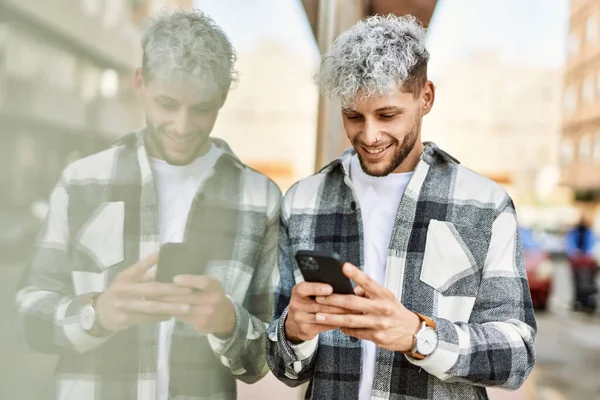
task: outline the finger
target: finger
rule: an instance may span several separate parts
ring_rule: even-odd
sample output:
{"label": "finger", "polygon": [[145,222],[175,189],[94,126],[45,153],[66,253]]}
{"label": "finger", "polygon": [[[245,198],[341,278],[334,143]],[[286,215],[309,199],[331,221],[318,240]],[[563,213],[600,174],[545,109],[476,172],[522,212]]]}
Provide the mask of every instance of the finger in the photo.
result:
{"label": "finger", "polygon": [[128,296],[136,298],[147,298],[156,299],[167,296],[184,296],[192,293],[192,289],[168,283],[157,282],[153,281],[154,282],[147,282],[129,286],[125,289]]}
{"label": "finger", "polygon": [[166,303],[152,300],[132,299],[125,302],[118,307],[123,311],[131,313],[136,313],[156,315],[175,314],[175,313],[182,314],[187,314],[190,310],[190,305],[185,304]]}
{"label": "finger", "polygon": [[173,317],[182,319],[199,318],[208,318],[214,315],[216,309],[215,307],[197,306],[191,306],[188,312],[185,313],[177,312],[171,314]]}
{"label": "finger", "polygon": [[375,297],[381,297],[381,295],[386,289],[380,285],[357,267],[349,263],[345,263],[343,267],[343,273],[349,278],[354,281],[357,285],[362,287],[366,294]]}
{"label": "finger", "polygon": [[185,287],[192,288],[200,290],[207,291],[215,289],[221,286],[220,282],[216,279],[208,275],[179,275],[175,276],[173,282],[177,285]]}
{"label": "finger", "polygon": [[157,270],[156,266],[154,266],[148,270],[144,275],[142,278],[142,281],[145,282],[150,282],[155,280],[156,278],[156,274]]}
{"label": "finger", "polygon": [[323,295],[328,295],[333,293],[333,289],[332,286],[327,284],[314,282],[302,282],[294,286],[292,293],[302,298],[309,298],[314,296]]}
{"label": "finger", "polygon": [[333,294],[329,296],[320,296],[315,299],[316,303],[363,313],[376,314],[378,310],[377,307],[377,303],[373,300],[363,297],[352,295],[341,295]]}
{"label": "finger", "polygon": [[126,269],[119,274],[120,278],[127,281],[134,280],[141,280],[151,267],[155,266],[158,262],[159,256],[158,252],[151,255]]}
{"label": "finger", "polygon": [[146,314],[138,313],[131,313],[130,318],[132,325],[147,324],[161,322],[166,321],[172,318],[172,316],[167,314],[161,315]]}
{"label": "finger", "polygon": [[367,340],[374,341],[374,336],[375,330],[369,329],[347,328],[340,328],[340,331],[346,335],[349,336],[362,340]]}
{"label": "finger", "polygon": [[374,327],[378,317],[370,315],[342,314],[329,314],[319,313],[315,315],[314,322],[318,324],[340,327],[355,328],[369,328]]}
{"label": "finger", "polygon": [[354,289],[355,296],[356,295],[362,297],[366,296],[365,295],[365,291],[362,287],[357,285]]}
{"label": "finger", "polygon": [[331,306],[317,303],[313,300],[299,300],[290,306],[296,309],[296,310],[308,313],[315,314],[321,312],[321,313],[340,314],[344,314],[353,313],[353,310],[346,309],[339,307]]}
{"label": "finger", "polygon": [[198,291],[198,292],[186,295],[180,296],[169,296],[161,297],[160,300],[165,302],[174,303],[180,303],[193,305],[206,306],[216,305],[222,300],[222,296],[215,295],[214,292],[205,293],[205,292]]}
{"label": "finger", "polygon": [[293,312],[295,313],[288,314],[288,318],[292,318],[296,325],[305,325],[326,327],[327,329],[331,329],[331,325],[320,324],[315,321],[315,314],[302,312]]}

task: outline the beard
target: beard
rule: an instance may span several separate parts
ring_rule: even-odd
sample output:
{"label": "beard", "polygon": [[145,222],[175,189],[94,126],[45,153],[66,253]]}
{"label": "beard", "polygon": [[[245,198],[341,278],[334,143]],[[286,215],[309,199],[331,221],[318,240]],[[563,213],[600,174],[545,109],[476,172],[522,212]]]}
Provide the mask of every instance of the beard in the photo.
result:
{"label": "beard", "polygon": [[[364,172],[368,175],[376,177],[380,177],[387,176],[398,168],[406,159],[413,150],[419,137],[421,129],[421,119],[419,115],[414,127],[404,136],[404,138],[401,144],[395,139],[391,146],[395,148],[394,154],[393,154],[390,162],[382,161],[382,166],[373,164],[366,161],[361,156],[360,152],[357,152],[360,164]],[[359,140],[355,139],[353,143],[355,148],[362,145]]]}
{"label": "beard", "polygon": [[167,135],[165,127],[157,126],[150,121],[150,120],[146,115],[146,121],[147,133],[154,148],[159,154],[164,161],[173,166],[184,166],[189,164],[201,155],[200,154],[204,146],[209,139],[209,134],[205,134],[204,132],[198,132],[193,135],[195,136],[205,136],[205,139],[199,142],[190,153],[188,157],[184,160],[175,160],[170,156],[166,150],[162,140]]}

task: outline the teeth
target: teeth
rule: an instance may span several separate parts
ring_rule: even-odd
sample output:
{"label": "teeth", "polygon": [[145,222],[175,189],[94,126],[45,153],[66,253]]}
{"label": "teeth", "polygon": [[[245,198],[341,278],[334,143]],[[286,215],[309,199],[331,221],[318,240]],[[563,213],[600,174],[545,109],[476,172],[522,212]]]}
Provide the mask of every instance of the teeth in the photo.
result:
{"label": "teeth", "polygon": [[384,147],[374,149],[364,148],[368,153],[373,154],[377,154],[383,152],[388,146]]}

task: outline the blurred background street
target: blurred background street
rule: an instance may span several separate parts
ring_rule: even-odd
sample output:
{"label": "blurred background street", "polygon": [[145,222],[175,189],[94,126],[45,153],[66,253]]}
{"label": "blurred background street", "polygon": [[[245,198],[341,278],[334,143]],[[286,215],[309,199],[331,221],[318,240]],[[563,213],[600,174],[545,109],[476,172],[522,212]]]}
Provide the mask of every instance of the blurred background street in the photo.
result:
{"label": "blurred background street", "polygon": [[[583,217],[599,238],[600,225],[600,0],[244,0],[0,0],[0,191],[0,399],[34,400],[51,398],[51,376],[56,360],[53,356],[28,353],[20,346],[14,322],[14,295],[47,208],[47,197],[66,164],[107,147],[117,138],[142,126],[144,119],[133,90],[132,76],[141,61],[140,34],[147,18],[166,7],[198,8],[212,16],[230,37],[238,52],[239,83],[231,92],[212,134],[225,139],[244,162],[271,177],[284,192],[296,181],[311,174],[337,156],[348,145],[336,103],[320,97],[312,80],[322,52],[340,33],[368,14],[413,13],[428,27],[429,77],[436,85],[436,101],[432,112],[424,119],[423,140],[433,141],[468,167],[504,186],[516,203],[532,296],[538,309],[537,364],[530,380],[517,392],[490,390],[491,399],[555,399],[600,400],[600,315],[594,305],[597,297],[591,288],[578,308],[588,312],[575,311],[574,287],[598,287],[597,276],[574,273],[567,259],[570,231]],[[286,388],[271,376],[253,386],[240,385],[240,399],[299,398],[302,390]],[[597,241],[590,255],[599,259],[600,247]]]}

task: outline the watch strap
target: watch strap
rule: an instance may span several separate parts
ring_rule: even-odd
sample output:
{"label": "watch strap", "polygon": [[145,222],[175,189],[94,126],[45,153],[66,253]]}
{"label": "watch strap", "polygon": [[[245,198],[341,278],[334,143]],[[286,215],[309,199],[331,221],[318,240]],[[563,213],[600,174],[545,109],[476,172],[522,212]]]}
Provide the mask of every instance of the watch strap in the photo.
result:
{"label": "watch strap", "polygon": [[85,331],[89,334],[96,337],[100,337],[107,336],[111,334],[111,332],[105,329],[99,324],[98,317],[98,312],[96,306],[96,302],[101,293],[96,292],[87,294],[82,300],[85,306],[91,306],[94,311],[95,318],[94,323],[91,329]]}
{"label": "watch strap", "polygon": [[417,331],[413,336],[413,341],[412,350],[409,352],[405,352],[405,354],[413,358],[418,360],[422,360],[428,357],[417,352],[417,337],[421,331],[427,327],[434,329],[436,329],[437,325],[434,320],[424,315],[414,312],[419,318],[421,322],[420,328]]}

